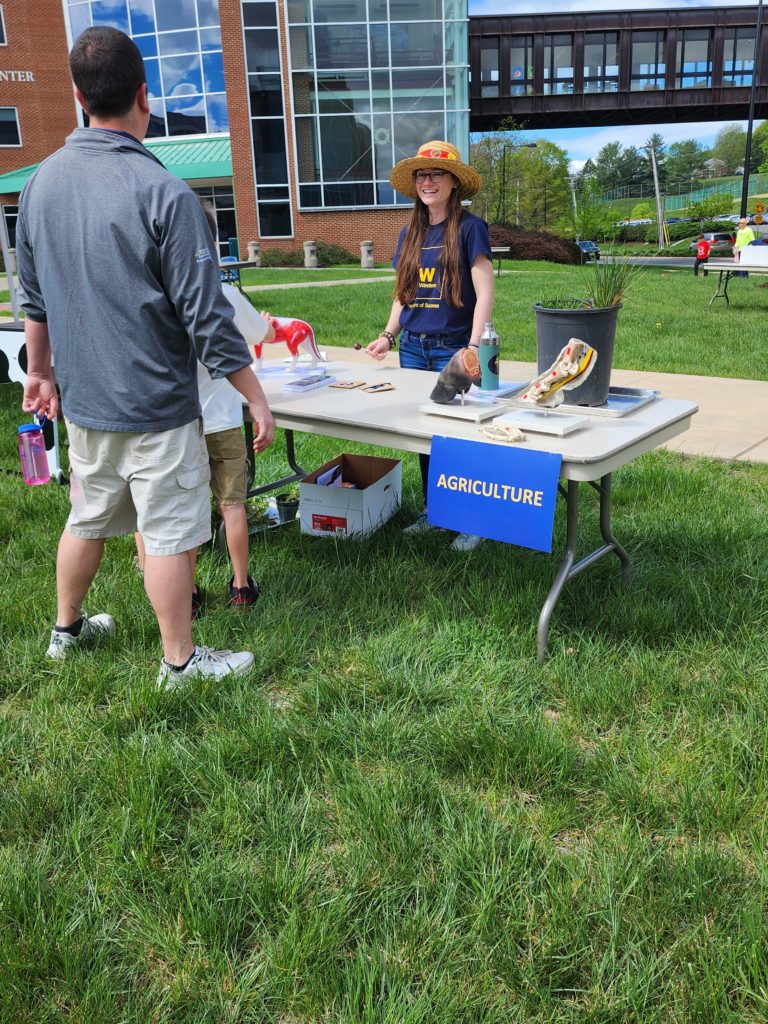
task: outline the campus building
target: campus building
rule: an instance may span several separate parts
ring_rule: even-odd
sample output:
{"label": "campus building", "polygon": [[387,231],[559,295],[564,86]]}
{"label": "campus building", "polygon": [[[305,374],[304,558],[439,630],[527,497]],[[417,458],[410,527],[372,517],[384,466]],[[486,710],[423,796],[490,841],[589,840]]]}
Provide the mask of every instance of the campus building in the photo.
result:
{"label": "campus building", "polygon": [[[223,255],[244,254],[247,241],[259,241],[263,248],[299,248],[306,239],[334,242],[356,253],[361,241],[374,240],[378,258],[388,259],[411,203],[394,193],[387,179],[392,166],[430,138],[446,138],[468,155],[470,130],[493,130],[506,115],[540,130],[573,125],[744,118],[753,79],[756,7],[468,17],[465,0],[181,0],[0,0],[0,198],[12,236],[18,194],[34,165],[58,147],[83,116],[73,97],[66,57],[75,37],[92,24],[112,24],[133,36],[146,64],[151,111],[148,145],[165,164],[215,205]],[[768,116],[768,32],[764,28],[755,116]]]}

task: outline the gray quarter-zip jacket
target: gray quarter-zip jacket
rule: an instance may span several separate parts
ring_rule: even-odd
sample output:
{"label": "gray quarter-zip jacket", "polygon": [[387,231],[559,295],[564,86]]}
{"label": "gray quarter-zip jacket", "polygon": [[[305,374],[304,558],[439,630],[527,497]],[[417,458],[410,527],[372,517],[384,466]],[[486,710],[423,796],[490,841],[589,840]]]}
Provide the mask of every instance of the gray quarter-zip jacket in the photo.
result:
{"label": "gray quarter-zip jacket", "polygon": [[222,293],[216,253],[199,201],[187,185],[169,173],[141,143],[121,133],[98,129],[76,129],[60,149],[36,169],[21,194],[17,227],[17,260],[23,312],[32,320],[47,322],[64,415],[78,425],[108,431],[150,432],[171,429],[189,423],[200,415],[197,387],[197,358],[216,379],[251,364],[251,354],[232,320],[233,309]]}

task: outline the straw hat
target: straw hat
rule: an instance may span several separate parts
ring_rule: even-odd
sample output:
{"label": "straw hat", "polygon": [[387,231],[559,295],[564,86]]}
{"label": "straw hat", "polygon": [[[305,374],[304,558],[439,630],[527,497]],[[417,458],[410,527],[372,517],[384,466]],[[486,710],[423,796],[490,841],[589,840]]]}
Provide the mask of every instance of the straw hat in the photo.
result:
{"label": "straw hat", "polygon": [[419,169],[444,169],[454,175],[459,183],[459,199],[467,199],[475,195],[481,187],[481,178],[477,172],[461,160],[458,148],[446,141],[434,140],[421,145],[416,156],[399,161],[391,171],[389,182],[398,192],[412,199],[417,199],[417,190],[412,174]]}

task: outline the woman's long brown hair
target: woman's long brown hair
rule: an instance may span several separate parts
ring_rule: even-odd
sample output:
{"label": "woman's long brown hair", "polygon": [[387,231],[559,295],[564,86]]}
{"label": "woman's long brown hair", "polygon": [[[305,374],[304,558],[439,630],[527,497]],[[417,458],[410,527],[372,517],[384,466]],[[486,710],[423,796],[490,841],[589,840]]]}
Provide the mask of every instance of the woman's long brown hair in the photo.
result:
{"label": "woman's long brown hair", "polygon": [[[395,293],[397,299],[404,307],[412,302],[419,286],[418,271],[421,261],[423,243],[429,227],[429,208],[417,197],[401,250],[398,263]],[[462,306],[461,295],[461,276],[459,252],[459,233],[461,220],[464,212],[459,197],[459,189],[453,188],[448,201],[443,249],[440,259],[440,272],[443,283],[443,293],[449,305],[457,308]]]}

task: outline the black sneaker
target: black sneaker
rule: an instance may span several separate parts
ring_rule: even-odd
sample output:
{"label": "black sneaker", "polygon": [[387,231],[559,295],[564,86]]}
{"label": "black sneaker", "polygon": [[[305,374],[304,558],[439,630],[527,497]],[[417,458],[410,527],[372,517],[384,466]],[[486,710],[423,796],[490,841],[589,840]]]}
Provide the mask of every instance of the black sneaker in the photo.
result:
{"label": "black sneaker", "polygon": [[255,604],[260,594],[260,590],[258,586],[250,576],[248,576],[248,583],[246,587],[239,588],[234,586],[234,577],[230,578],[229,591],[229,605],[233,608],[242,608],[249,607]]}

